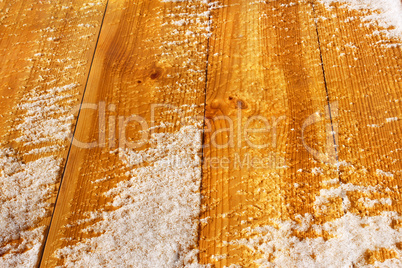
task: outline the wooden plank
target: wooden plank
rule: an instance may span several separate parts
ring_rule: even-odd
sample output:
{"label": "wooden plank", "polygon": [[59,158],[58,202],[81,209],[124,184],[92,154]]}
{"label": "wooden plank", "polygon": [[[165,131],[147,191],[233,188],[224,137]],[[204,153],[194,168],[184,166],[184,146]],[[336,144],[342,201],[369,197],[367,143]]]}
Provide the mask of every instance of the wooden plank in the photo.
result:
{"label": "wooden plank", "polygon": [[0,267],[32,267],[37,265],[52,211],[62,170],[70,142],[69,135],[73,129],[74,117],[70,117],[70,110],[80,102],[89,70],[91,61],[105,6],[105,1],[100,1],[93,5],[89,5],[84,1],[0,1],[0,78],[0,166],[0,201],[1,205],[0,228]]}
{"label": "wooden plank", "polygon": [[[197,218],[190,218],[171,226],[158,226],[159,219],[155,219],[162,209],[173,210],[175,205],[149,203],[140,209],[130,209],[126,215],[140,215],[119,226],[121,218],[112,220],[114,214],[122,209],[125,205],[117,205],[119,209],[110,204],[112,198],[104,195],[108,190],[115,189],[121,183],[142,184],[142,177],[129,178],[136,172],[151,172],[154,178],[167,176],[172,174],[159,174],[155,164],[157,160],[146,160],[146,166],[130,167],[120,156],[126,152],[133,154],[167,149],[154,147],[158,142],[151,138],[137,148],[130,149],[127,143],[140,140],[142,136],[160,132],[176,135],[186,121],[202,124],[202,118],[189,118],[203,115],[204,103],[208,21],[207,4],[203,1],[114,1],[109,2],[84,101],[76,132],[75,141],[67,166],[42,262],[41,267],[52,267],[63,264],[68,267],[101,265],[109,267],[128,266],[149,266],[168,265],[169,261],[178,262],[188,262],[183,254],[196,244],[196,237],[191,238],[190,245],[186,245],[187,241],[176,241],[177,245],[166,243],[148,249],[146,243],[153,243],[159,238],[164,242],[165,237],[160,238],[160,232],[173,232],[180,225],[188,225],[197,232]],[[194,184],[186,190],[199,198],[199,186],[195,190],[201,167],[197,166],[193,170],[197,176],[189,175]],[[143,226],[125,231],[138,221],[148,227],[136,237],[132,236],[142,230]],[[104,247],[108,237],[121,235],[122,229],[127,234]],[[143,125],[133,122],[128,126],[127,119],[134,115],[143,119]],[[88,232],[83,228],[94,227],[95,222],[104,227],[94,232]],[[136,198],[139,203],[147,193],[138,193],[126,198]],[[90,219],[89,213],[95,213],[103,210],[103,216]],[[161,190],[155,181],[155,188],[149,189],[149,194]],[[177,167],[177,180],[184,178]],[[137,190],[128,184],[123,190]],[[131,241],[119,246],[128,237],[133,237]],[[177,181],[171,181],[169,185],[177,185]],[[150,207],[155,214],[147,214]],[[107,229],[108,224],[113,225],[113,229]],[[197,212],[197,206],[190,209]],[[197,144],[197,139],[190,142]]]}
{"label": "wooden plank", "polygon": [[[317,11],[318,25],[327,84],[330,98],[337,107],[338,111],[334,119],[339,129],[338,137],[339,143],[340,179],[342,183],[364,187],[373,186],[377,188],[370,191],[349,191],[347,195],[351,203],[347,210],[356,215],[363,216],[377,216],[387,211],[402,212],[400,188],[402,184],[401,173],[402,143],[401,139],[402,123],[402,111],[400,103],[402,98],[402,53],[400,48],[401,40],[390,39],[381,31],[385,30],[378,26],[378,21],[371,23],[371,27],[364,27],[368,23],[365,19],[372,11],[367,14],[362,10],[353,10],[338,4],[333,4],[329,10],[323,4],[315,3],[315,7]],[[395,251],[389,248],[378,247],[378,251],[366,252],[366,262],[373,265],[375,261],[382,261],[395,257]]]}
{"label": "wooden plank", "polygon": [[[302,1],[281,3],[284,1],[237,1],[220,1],[212,12],[212,31],[208,72],[205,142],[204,156],[202,220],[200,239],[200,261],[204,264],[210,263],[216,267],[231,267],[236,264],[242,267],[257,267],[256,260],[269,257],[244,245],[256,235],[251,233],[254,228],[272,225],[274,220],[295,221],[300,214],[314,213],[314,198],[323,186],[321,182],[337,175],[334,165],[334,146],[329,117],[324,117],[327,101],[316,30],[311,5]],[[342,213],[340,206],[333,208],[332,214],[318,216],[313,220],[318,223]],[[244,131],[247,126],[251,129],[268,128],[265,132],[257,133],[250,131],[246,137]],[[312,235],[307,232],[298,234],[298,238]],[[314,116],[318,111],[322,116]],[[260,148],[256,145],[267,145]]]}

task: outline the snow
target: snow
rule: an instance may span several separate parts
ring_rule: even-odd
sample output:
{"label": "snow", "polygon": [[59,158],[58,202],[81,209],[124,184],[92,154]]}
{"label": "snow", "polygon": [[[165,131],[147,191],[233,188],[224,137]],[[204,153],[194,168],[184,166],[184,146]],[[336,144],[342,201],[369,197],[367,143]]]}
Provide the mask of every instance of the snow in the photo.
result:
{"label": "snow", "polygon": [[314,204],[318,213],[322,213],[326,211],[321,208],[321,206],[330,203],[330,199],[337,198],[342,198],[342,202],[345,209],[349,209],[351,203],[348,197],[348,192],[356,192],[356,191],[367,194],[374,192],[377,192],[378,187],[372,186],[360,186],[349,183],[347,184],[340,183],[339,187],[334,187],[327,189],[321,189],[320,194],[316,196]]}
{"label": "snow", "polygon": [[[64,148],[58,144],[48,145],[52,142],[56,143],[67,139],[71,132],[73,117],[62,103],[69,103],[69,99],[73,98],[72,92],[77,85],[69,84],[65,86],[53,88],[40,92],[36,89],[29,90],[16,109],[19,110],[20,116],[13,131],[18,134],[14,140],[24,146],[38,146],[23,154],[33,156],[38,159],[26,163],[21,159],[18,152],[4,145],[0,147],[0,257],[0,267],[34,267],[37,263],[46,227],[38,223],[48,216],[52,209],[52,204],[47,201],[54,195],[60,174],[61,159],[55,156],[39,157],[39,155],[49,153],[56,155]],[[14,240],[19,240],[19,243],[13,243]]]}
{"label": "snow", "polygon": [[[116,208],[112,211],[101,210],[93,213],[88,222],[95,218],[98,222],[81,231],[94,231],[98,236],[86,238],[57,252],[59,258],[64,258],[66,267],[124,267],[128,266],[145,267],[201,267],[197,262],[196,242],[198,233],[200,198],[199,190],[201,178],[200,160],[198,153],[201,147],[200,130],[194,125],[183,127],[175,133],[154,134],[151,142],[154,146],[142,151],[126,150],[120,151],[121,160],[129,170],[126,179],[105,194],[114,200],[110,204]],[[263,255],[257,262],[262,267],[346,267],[354,265],[369,267],[364,258],[366,251],[384,248],[394,251],[400,257],[402,253],[397,245],[402,242],[402,229],[392,229],[392,221],[402,220],[396,212],[384,212],[379,216],[361,217],[350,212],[349,192],[372,193],[378,191],[378,187],[343,184],[333,178],[326,183],[334,187],[322,189],[315,200],[316,214],[323,212],[323,207],[337,198],[341,199],[345,214],[337,219],[320,225],[314,224],[314,216],[310,214],[296,216],[298,222],[273,219],[271,225],[247,230],[249,238],[235,241]],[[48,215],[50,206],[48,201],[59,178],[61,159],[53,156],[45,157],[29,162],[22,161],[18,153],[10,148],[0,147],[0,267],[32,267],[36,264],[45,229],[39,222]],[[72,83],[59,87],[54,87],[43,92],[31,90],[18,109],[24,116],[16,125],[20,136],[15,140],[25,146],[43,146],[29,150],[25,155],[35,155],[60,151],[62,147],[58,145],[49,145],[48,142],[60,142],[68,139],[72,126],[73,118],[65,107],[75,96],[72,92],[79,85]],[[400,37],[402,33],[402,5],[400,0],[344,0],[339,2],[355,10],[371,10],[365,13],[364,20],[367,24],[376,23],[385,29],[383,33],[390,37]],[[367,207],[392,206],[392,199],[387,197],[378,199],[363,197],[357,201]],[[382,263],[375,263],[373,267],[402,267],[400,259],[389,259]],[[294,235],[295,230],[299,232],[314,230],[317,237],[301,239]],[[186,18],[170,21],[172,26],[186,26],[193,20]],[[173,47],[192,40],[167,40],[164,45]],[[196,30],[186,30],[185,35],[194,39],[200,36]],[[394,177],[393,173],[377,169],[378,176]],[[211,10],[222,7],[219,2],[207,3]],[[322,168],[314,168],[310,171],[315,175],[323,174]],[[192,2],[188,0],[162,0],[168,3]],[[198,17],[210,17],[210,11],[198,13]],[[210,258],[218,260],[224,259],[227,255],[215,255]],[[328,6],[337,0],[319,0]],[[326,240],[321,237],[324,231],[332,236]],[[79,27],[93,28],[93,25],[81,23]],[[58,37],[47,37],[43,40],[56,41]],[[400,119],[387,117],[386,122],[392,122]],[[92,183],[101,183],[109,179],[103,178]],[[82,8],[86,9],[96,4],[89,3]],[[34,57],[43,57],[43,53],[34,53]],[[187,68],[190,73],[203,72]],[[18,238],[22,243],[9,243]],[[210,32],[209,26],[204,26],[204,31]],[[172,33],[181,35],[177,29]],[[201,223],[209,222],[206,217]],[[228,267],[241,267],[234,264]],[[75,68],[70,65],[65,69]],[[294,183],[296,189],[300,184]],[[179,83],[177,91],[181,91]]]}
{"label": "snow", "polygon": [[[402,252],[397,246],[402,240],[402,229],[392,229],[392,221],[400,219],[396,212],[383,212],[380,216],[366,217],[361,217],[348,212],[343,216],[333,221],[320,225],[310,224],[311,215],[307,214],[301,218],[304,220],[299,224],[293,221],[284,221],[276,220],[272,226],[267,226],[249,231],[249,236],[256,236],[252,239],[236,241],[238,244],[242,244],[247,246],[256,252],[264,255],[264,257],[256,261],[261,267],[297,267],[304,268],[326,267],[330,268],[347,267],[372,267],[365,262],[364,256],[367,251],[374,251],[384,248],[392,250],[401,256]],[[292,234],[296,230],[303,232],[309,229],[313,229],[318,236],[326,232],[332,237],[326,240],[321,237],[300,239]],[[391,259],[384,263],[376,263],[376,267],[401,267],[402,260],[396,259]],[[270,258],[274,260],[269,262]]]}
{"label": "snow", "polygon": [[[333,220],[320,224],[314,224],[314,215],[308,214],[295,216],[296,221],[271,219],[272,224],[261,227],[245,229],[247,238],[238,240],[232,243],[246,246],[256,253],[264,255],[255,262],[262,267],[345,267],[355,266],[359,267],[402,267],[402,251],[398,246],[402,241],[402,228],[398,227],[393,228],[392,222],[402,220],[397,212],[384,211],[378,216],[363,217],[350,212],[351,202],[349,196],[351,192],[367,195],[375,193],[381,193],[379,186],[366,186],[340,183],[338,179],[333,179],[330,188],[322,188],[315,199],[314,208],[316,216],[322,215],[326,212],[327,206],[334,203],[336,199],[340,200],[345,214]],[[388,259],[383,263],[377,262],[372,266],[365,262],[365,254],[369,251],[376,251],[381,249],[386,249],[396,253],[396,258]],[[392,206],[392,199],[388,197],[383,197],[377,200],[363,197],[357,201],[364,206],[371,208],[377,205]],[[313,229],[315,236],[302,239],[295,235],[295,231],[303,233]],[[323,233],[327,234],[328,239],[324,239]]]}
{"label": "snow", "polygon": [[[10,149],[0,149],[0,202],[1,206],[0,215],[0,267],[34,267],[37,261],[39,251],[43,237],[45,228],[42,226],[38,226],[39,221],[49,214],[49,209],[51,209],[51,204],[46,202],[54,192],[54,185],[59,178],[60,162],[53,157],[45,157],[29,163],[23,163],[15,157],[15,152]],[[11,241],[20,239],[22,243],[10,243]]]}
{"label": "snow", "polygon": [[394,177],[394,174],[390,172],[386,172],[382,170],[378,169],[377,168],[376,172],[378,175],[388,177]]}
{"label": "snow", "polygon": [[[201,179],[201,160],[199,156],[201,145],[201,119],[191,117],[201,112],[199,101],[192,97],[203,96],[205,84],[206,45],[209,28],[209,17],[207,1],[177,1],[167,0],[166,9],[158,9],[156,16],[163,16],[164,22],[161,26],[164,30],[160,37],[151,40],[161,51],[157,56],[160,62],[168,63],[177,62],[179,68],[170,68],[163,74],[167,81],[148,90],[166,97],[166,92],[180,96],[185,96],[183,105],[166,105],[163,112],[166,121],[153,122],[148,130],[143,128],[143,132],[154,133],[145,150],[119,148],[118,154],[126,176],[119,177],[119,183],[104,194],[111,203],[99,208],[94,212],[86,214],[78,221],[91,223],[86,229],[80,229],[84,237],[92,236],[88,238],[71,237],[72,244],[56,251],[56,257],[63,261],[61,267],[206,267],[198,264],[198,256],[197,245],[201,199],[200,187]],[[111,178],[103,177],[92,181],[95,187],[99,184],[105,183]],[[77,226],[77,222],[72,222],[69,226]],[[115,149],[109,153],[116,153]]]}
{"label": "snow", "polygon": [[323,172],[322,168],[318,167],[314,167],[313,169],[312,167],[312,174],[317,175],[323,174]]}
{"label": "snow", "polygon": [[[16,108],[21,114],[13,131],[18,134],[14,140],[24,146],[38,146],[23,154],[33,156],[38,159],[26,163],[21,159],[18,152],[4,145],[0,147],[0,257],[0,267],[35,267],[44,236],[45,226],[38,223],[48,216],[52,209],[52,205],[48,200],[54,195],[60,175],[61,159],[55,156],[37,157],[42,154],[51,153],[56,156],[64,147],[57,144],[50,145],[51,141],[55,143],[66,140],[71,132],[73,117],[62,103],[67,103],[73,96],[71,92],[76,87],[75,83],[64,86],[52,88],[39,93],[35,88],[29,91]],[[13,243],[14,240],[19,240],[19,243]]]}
{"label": "snow", "polygon": [[[81,29],[76,27],[77,20],[63,21],[63,35],[59,36],[61,29],[57,27],[58,19],[47,17],[42,21],[34,20],[29,10],[23,10],[14,14],[24,17],[36,26],[24,24],[21,31],[26,33],[26,25],[33,29],[29,31],[27,42],[10,42],[10,47],[17,51],[24,50],[26,65],[22,70],[16,70],[11,73],[10,79],[17,79],[22,81],[15,84],[20,86],[11,89],[16,92],[24,92],[23,96],[15,107],[9,107],[9,112],[15,115],[14,120],[9,126],[7,136],[0,143],[0,267],[36,267],[45,236],[46,228],[45,224],[52,211],[54,198],[58,185],[64,160],[61,155],[65,155],[74,120],[71,110],[77,102],[79,81],[83,80],[87,67],[85,56],[86,50],[81,48],[93,40],[79,40],[80,33],[84,31],[96,31],[96,29]],[[75,10],[71,10],[70,16],[75,16],[80,22],[94,21],[94,17],[87,16]],[[57,46],[51,41],[61,40],[69,42],[60,42]],[[66,65],[72,70],[65,72]],[[39,1],[34,7],[43,5]],[[46,28],[38,28],[44,24]],[[46,27],[50,24],[55,27]]]}
{"label": "snow", "polygon": [[[201,179],[200,160],[198,153],[201,147],[201,134],[199,129],[193,126],[186,126],[176,133],[170,134],[164,133],[154,134],[150,142],[154,146],[146,150],[138,152],[127,150],[120,152],[121,158],[127,167],[133,167],[128,174],[128,178],[105,194],[113,198],[112,204],[117,210],[100,212],[94,217],[101,220],[83,231],[95,231],[99,236],[87,239],[76,244],[62,249],[58,251],[58,257],[65,260],[64,267],[168,267],[183,267],[197,262],[197,250],[195,250],[197,241],[200,206],[200,196],[199,191]],[[137,159],[144,159],[145,165],[135,166],[141,164]]]}
{"label": "snow", "polygon": [[389,122],[398,121],[398,117],[393,117],[391,118],[386,118],[386,122],[389,123]]}
{"label": "snow", "polygon": [[74,116],[68,113],[71,112],[59,103],[69,100],[75,96],[69,93],[72,90],[78,86],[75,84],[70,84],[62,87],[57,87],[49,89],[44,93],[39,94],[34,90],[28,94],[29,95],[22,100],[23,102],[18,107],[21,111],[26,113],[22,122],[19,123],[16,129],[22,132],[21,136],[15,140],[19,142],[24,142],[25,145],[31,145],[51,141],[63,141],[67,139],[71,133]]}
{"label": "snow", "polygon": [[364,205],[364,206],[372,208],[373,207],[377,204],[379,204],[391,206],[392,204],[392,200],[389,198],[382,198],[379,200],[375,199],[371,199],[366,197],[365,198],[361,198],[357,201],[360,202]]}
{"label": "snow", "polygon": [[386,30],[381,31],[388,37],[393,38],[402,38],[402,2],[399,0],[318,0],[325,4],[329,9],[331,4],[337,2],[342,4],[353,10],[361,10],[359,11],[370,10],[363,17],[363,21],[368,25],[375,23]]}

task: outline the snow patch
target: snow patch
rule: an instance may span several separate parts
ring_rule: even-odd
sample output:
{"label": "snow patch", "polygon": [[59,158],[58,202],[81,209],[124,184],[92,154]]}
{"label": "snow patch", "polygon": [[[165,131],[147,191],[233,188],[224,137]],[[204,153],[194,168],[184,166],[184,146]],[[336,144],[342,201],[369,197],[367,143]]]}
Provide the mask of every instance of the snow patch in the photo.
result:
{"label": "snow patch", "polygon": [[[48,215],[51,205],[48,200],[54,192],[54,185],[58,180],[60,168],[60,161],[52,157],[45,157],[29,163],[24,163],[17,159],[13,150],[9,149],[0,149],[0,257],[0,267],[34,267],[36,264],[44,234],[45,226],[38,226],[38,222]],[[15,240],[22,241],[18,243],[10,243]]]}
{"label": "snow patch", "polygon": [[[396,212],[383,212],[380,216],[366,217],[360,217],[349,212],[347,212],[344,216],[333,221],[325,223],[322,225],[309,224],[312,216],[309,213],[302,217],[303,222],[299,223],[292,221],[282,221],[278,220],[274,221],[274,226],[266,226],[250,230],[248,235],[255,238],[239,240],[235,243],[246,245],[255,252],[263,255],[263,257],[255,262],[262,267],[298,267],[302,268],[323,267],[333,268],[344,267],[372,267],[365,262],[364,256],[367,251],[375,251],[383,248],[395,251],[399,257],[402,256],[402,252],[397,245],[402,242],[402,229],[393,229],[391,226],[393,220],[401,220]],[[301,239],[293,235],[295,231],[304,231],[312,228],[317,235],[321,235],[325,232],[329,234],[330,238],[326,240],[322,237]],[[374,267],[402,267],[402,260],[394,258],[382,263],[377,262]]]}
{"label": "snow patch", "polygon": [[363,18],[363,20],[366,24],[370,24],[376,22],[378,25],[386,30],[382,31],[386,36],[401,39],[402,37],[402,2],[399,0],[319,0],[323,3],[329,8],[331,4],[337,2],[341,3],[354,10],[368,10],[372,12],[366,12]]}
{"label": "snow patch", "polygon": [[114,188],[108,191],[106,195],[113,198],[112,206],[117,208],[113,211],[104,211],[99,213],[98,217],[100,221],[83,231],[99,232],[99,236],[84,240],[72,246],[66,247],[58,251],[58,257],[65,260],[64,267],[126,267],[130,266],[143,267],[180,267],[197,262],[197,252],[196,248],[201,200],[200,194],[201,172],[200,166],[201,162],[198,153],[201,147],[201,137],[200,130],[193,126],[186,126],[176,133],[171,134],[165,133],[153,134],[150,143],[156,145],[139,153],[128,150],[121,152],[122,161],[129,167],[139,163],[139,159],[146,161],[146,165],[131,169],[128,173],[129,179],[120,183]]}

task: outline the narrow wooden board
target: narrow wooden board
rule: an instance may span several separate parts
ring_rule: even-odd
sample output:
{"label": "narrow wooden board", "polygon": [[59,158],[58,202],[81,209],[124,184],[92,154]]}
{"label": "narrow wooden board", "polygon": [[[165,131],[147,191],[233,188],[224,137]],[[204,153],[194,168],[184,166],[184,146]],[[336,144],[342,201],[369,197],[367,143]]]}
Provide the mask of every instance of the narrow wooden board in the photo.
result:
{"label": "narrow wooden board", "polygon": [[[116,150],[125,148],[124,139],[119,135],[120,119],[135,115],[145,119],[147,127],[141,127],[134,123],[127,127],[126,136],[128,141],[138,141],[143,133],[148,134],[158,132],[174,133],[180,129],[185,118],[202,116],[196,120],[202,121],[205,97],[205,88],[208,27],[207,26],[208,16],[193,16],[206,11],[207,6],[201,1],[192,2],[156,1],[141,0],[133,1],[114,1],[109,2],[88,85],[79,119],[74,143],[66,169],[43,258],[41,267],[52,267],[63,264],[63,260],[56,258],[55,254],[58,250],[81,241],[94,235],[81,230],[94,222],[79,223],[88,213],[103,209],[114,209],[105,204],[111,200],[102,194],[112,188],[119,182],[127,180],[125,168]],[[151,118],[153,105],[164,104],[168,107],[157,106],[154,114]],[[146,143],[137,150],[148,148],[150,144]],[[92,147],[87,144],[96,142]]]}
{"label": "narrow wooden board", "polygon": [[[348,193],[351,204],[350,211],[360,216],[375,216],[387,211],[395,211],[402,214],[401,190],[402,182],[401,178],[402,162],[402,110],[401,106],[402,96],[402,59],[401,40],[393,40],[380,33],[383,29],[374,22],[370,27],[364,26],[368,22],[363,21],[366,15],[363,11],[351,10],[338,4],[332,5],[332,9],[328,9],[321,4],[315,3],[322,54],[329,95],[332,105],[337,112],[333,114],[334,122],[338,127],[338,150],[340,165],[340,176],[341,182],[365,187],[374,186],[379,189],[367,193],[356,191]],[[396,256],[392,251],[383,249],[376,252],[368,252],[366,258],[369,264]],[[379,202],[371,207],[363,204],[361,197],[379,201],[383,198],[391,198],[392,205]]]}
{"label": "narrow wooden board", "polygon": [[[261,257],[242,244],[252,237],[247,233],[254,228],[271,224],[273,219],[295,220],[298,214],[313,213],[314,198],[322,187],[321,182],[337,175],[336,168],[326,162],[334,163],[334,146],[329,118],[324,115],[327,100],[318,42],[312,7],[308,3],[298,2],[285,4],[280,1],[220,1],[212,12],[212,31],[208,71],[205,142],[203,176],[203,205],[200,241],[200,261],[204,264],[210,263],[217,267],[228,267],[234,263],[243,267],[257,267],[255,261]],[[264,119],[268,126],[268,131],[261,133],[249,133],[247,139],[243,132],[247,125],[250,129],[264,128]],[[316,218],[317,223],[344,212],[338,207],[329,215]],[[266,145],[264,149],[255,145]],[[314,173],[315,168],[323,172]],[[228,128],[234,129],[230,134]]]}
{"label": "narrow wooden board", "polygon": [[[24,182],[20,182],[17,188],[25,185],[26,189],[20,189],[16,199],[11,198],[12,182],[2,184],[1,204],[3,212],[15,205],[14,217],[19,219],[14,223],[20,227],[12,242],[6,238],[0,246],[7,251],[0,253],[0,263],[5,266],[13,266],[17,263],[23,266],[29,266],[39,258],[41,248],[49,222],[58,188],[58,184],[70,142],[69,135],[74,127],[74,118],[69,116],[71,111],[81,100],[90,66],[105,6],[105,1],[99,1],[93,5],[89,5],[84,1],[0,1],[0,137],[0,152],[7,152],[7,156],[20,167],[8,176],[18,176],[14,173],[28,171]],[[25,166],[41,160],[46,161],[51,158],[56,160],[55,165],[30,170]],[[33,183],[39,184],[33,189],[29,189],[28,176],[36,173],[40,174],[40,178]],[[40,181],[47,177],[52,177],[51,173],[54,169],[58,171],[52,182],[45,182],[42,186]],[[37,237],[26,238],[23,233],[41,229]],[[6,223],[13,219],[3,219],[2,224],[6,224],[6,231],[12,231]],[[42,206],[46,211],[45,216],[37,209]],[[18,203],[28,206],[17,211]],[[43,215],[36,219],[29,213],[35,213]],[[29,196],[28,190],[35,194],[44,196]]]}

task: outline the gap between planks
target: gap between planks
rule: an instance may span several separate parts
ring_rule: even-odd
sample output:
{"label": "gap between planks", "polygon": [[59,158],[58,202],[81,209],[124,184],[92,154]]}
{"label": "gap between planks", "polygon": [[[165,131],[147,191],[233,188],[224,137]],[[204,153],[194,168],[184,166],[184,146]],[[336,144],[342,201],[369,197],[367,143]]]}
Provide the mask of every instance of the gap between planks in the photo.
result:
{"label": "gap between planks", "polygon": [[53,211],[51,217],[49,225],[48,225],[44,241],[41,250],[39,254],[39,258],[38,267],[41,267],[42,262],[43,258],[43,255],[51,225],[52,225],[55,209],[59,197],[61,186],[63,182],[63,179],[65,175],[66,169],[74,139],[80,116],[82,106],[87,88],[89,79],[91,72],[98,45],[98,44],[102,29],[109,1],[107,0],[102,18],[101,23],[96,41],[93,54],[88,72],[84,89],[81,99],[80,106],[71,138],[69,147],[62,173],[59,186],[57,193],[55,202],[53,207]]}

